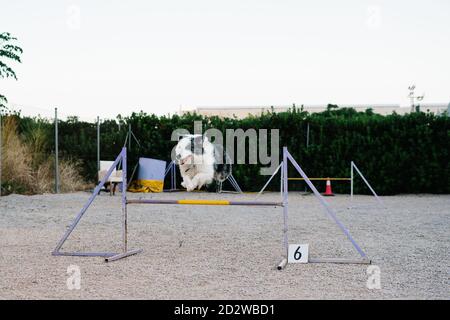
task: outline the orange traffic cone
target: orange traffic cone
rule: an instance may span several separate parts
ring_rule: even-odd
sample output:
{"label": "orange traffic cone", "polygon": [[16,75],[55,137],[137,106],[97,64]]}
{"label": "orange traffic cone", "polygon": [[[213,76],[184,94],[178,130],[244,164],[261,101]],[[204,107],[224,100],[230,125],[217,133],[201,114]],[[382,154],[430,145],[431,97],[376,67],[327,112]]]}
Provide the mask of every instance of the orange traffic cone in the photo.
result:
{"label": "orange traffic cone", "polygon": [[334,196],[334,194],[332,192],[331,185],[331,181],[328,179],[327,178],[326,184],[326,188],[325,193],[322,194],[325,196]]}

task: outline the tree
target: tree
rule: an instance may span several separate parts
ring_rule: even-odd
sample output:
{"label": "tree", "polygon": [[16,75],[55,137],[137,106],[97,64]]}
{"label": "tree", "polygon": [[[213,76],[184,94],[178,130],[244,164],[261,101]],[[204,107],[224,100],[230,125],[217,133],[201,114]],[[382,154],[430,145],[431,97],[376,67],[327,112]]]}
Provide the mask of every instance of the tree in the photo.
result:
{"label": "tree", "polygon": [[[13,37],[10,33],[4,32],[0,34],[0,78],[13,78],[17,80],[16,72],[4,61],[13,61],[21,63],[21,55],[23,52],[22,48],[12,43],[18,38]],[[0,94],[0,110],[6,109],[7,98],[4,95]]]}

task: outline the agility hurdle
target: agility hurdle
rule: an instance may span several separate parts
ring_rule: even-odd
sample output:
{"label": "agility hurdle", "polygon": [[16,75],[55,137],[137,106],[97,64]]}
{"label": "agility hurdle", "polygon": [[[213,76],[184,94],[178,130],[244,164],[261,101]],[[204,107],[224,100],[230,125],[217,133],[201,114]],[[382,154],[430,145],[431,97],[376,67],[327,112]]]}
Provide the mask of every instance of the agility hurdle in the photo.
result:
{"label": "agility hurdle", "polygon": [[[357,172],[372,193],[381,208],[385,209],[386,207],[368,181],[353,161],[351,161],[350,166],[350,177],[329,177],[325,178],[321,177],[310,177],[312,178],[306,177],[310,181],[350,181],[350,202],[353,203],[354,189],[354,169]],[[282,165],[281,163],[276,169],[271,177],[259,192],[257,198],[263,193],[275,174],[278,172]],[[303,177],[288,177],[288,181],[304,181],[307,180]],[[357,207],[351,205],[347,209],[353,209]],[[280,173],[283,174],[283,172]]]}
{"label": "agility hurdle", "polygon": [[217,200],[206,200],[196,199],[192,200],[188,199],[184,200],[164,200],[142,199],[137,200],[127,200],[127,204],[162,204],[195,205],[216,205],[221,206],[225,205],[242,206],[283,206],[282,202],[272,202],[250,201],[239,201]]}
{"label": "agility hurdle", "polygon": [[104,257],[106,262],[115,261],[142,252],[142,249],[128,250],[128,219],[127,206],[132,204],[175,205],[206,205],[223,206],[227,205],[236,206],[255,206],[282,207],[283,213],[283,253],[281,261],[277,266],[279,270],[283,269],[287,264],[288,252],[289,248],[288,235],[288,173],[287,169],[289,161],[305,180],[318,198],[324,207],[326,212],[339,227],[350,241],[361,257],[360,259],[330,258],[312,258],[308,260],[312,263],[336,263],[369,264],[370,262],[365,253],[351,236],[349,232],[337,218],[334,212],[325,201],[306,175],[297,163],[289,153],[286,147],[283,148],[283,161],[271,177],[270,176],[269,182],[281,167],[281,184],[282,188],[280,201],[242,201],[189,199],[181,200],[127,199],[127,195],[126,188],[123,188],[121,197],[122,209],[122,252],[66,252],[60,251],[63,245],[75,228],[95,198],[107,179],[119,162],[122,162],[122,176],[123,186],[126,186],[127,160],[126,148],[124,147],[121,152],[86,203],[66,231],[51,254],[57,256]]}

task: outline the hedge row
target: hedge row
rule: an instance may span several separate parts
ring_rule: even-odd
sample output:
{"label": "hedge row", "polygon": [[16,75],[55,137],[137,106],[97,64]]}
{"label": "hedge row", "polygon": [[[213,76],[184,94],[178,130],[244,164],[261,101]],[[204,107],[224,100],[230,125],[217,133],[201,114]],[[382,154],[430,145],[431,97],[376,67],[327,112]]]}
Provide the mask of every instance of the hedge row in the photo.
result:
{"label": "hedge row", "polygon": [[[140,112],[124,118],[119,115],[116,120],[106,120],[101,122],[101,159],[113,160],[124,144],[129,124],[140,145],[133,140],[128,155],[129,160],[128,168],[132,169],[140,156],[169,160],[171,151],[176,142],[171,141],[172,130],[183,127],[193,133],[193,121],[200,120],[203,124],[203,129],[216,128],[223,132],[227,129],[280,129],[280,147],[287,146],[290,152],[308,175],[318,177],[348,177],[350,173],[350,160],[355,162],[378,193],[384,195],[403,193],[450,193],[450,117],[421,112],[401,115],[394,114],[385,116],[375,114],[369,109],[364,112],[357,112],[353,109],[345,108],[340,109],[330,106],[326,112],[310,114],[294,107],[290,111],[282,113],[268,112],[259,116],[251,116],[244,119],[207,117],[194,114],[166,116],[159,117]],[[96,124],[79,121],[75,118],[59,122],[59,149],[62,156],[83,161],[83,175],[90,180],[95,180],[97,167],[97,131]],[[269,177],[259,175],[260,165],[234,165],[233,174],[243,189],[249,191],[258,191]],[[335,182],[332,191],[345,193],[349,191],[349,184],[345,182]],[[355,193],[368,193],[369,191],[360,179],[355,179]],[[289,186],[291,190],[304,190],[304,183],[291,181]],[[22,127],[31,126],[36,119],[22,118]],[[47,123],[49,139],[53,139],[53,123]],[[279,182],[275,182],[269,187],[274,190],[279,188]],[[320,190],[324,190],[324,182],[315,183]],[[305,144],[309,125],[309,145]],[[299,176],[290,168],[290,176]]]}

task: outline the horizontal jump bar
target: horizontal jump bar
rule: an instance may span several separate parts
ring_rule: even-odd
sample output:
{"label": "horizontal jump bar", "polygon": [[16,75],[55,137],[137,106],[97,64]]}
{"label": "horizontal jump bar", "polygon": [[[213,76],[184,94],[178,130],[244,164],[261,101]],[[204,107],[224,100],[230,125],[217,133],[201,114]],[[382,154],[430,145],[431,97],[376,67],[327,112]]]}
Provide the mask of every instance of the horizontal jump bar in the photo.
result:
{"label": "horizontal jump bar", "polygon": [[160,200],[146,199],[144,200],[127,200],[127,204],[164,204],[187,205],[224,205],[247,206],[283,206],[282,202],[273,202],[251,201],[239,201],[217,200],[187,200],[189,199],[183,200]]}
{"label": "horizontal jump bar", "polygon": [[[309,180],[315,180],[324,181],[328,180],[339,181],[348,181],[353,180],[350,178],[309,178]],[[306,180],[303,178],[288,178],[288,180]]]}
{"label": "horizontal jump bar", "polygon": [[110,257],[118,254],[119,253],[101,252],[63,252],[55,251],[51,253],[54,256],[71,256],[90,257]]}

